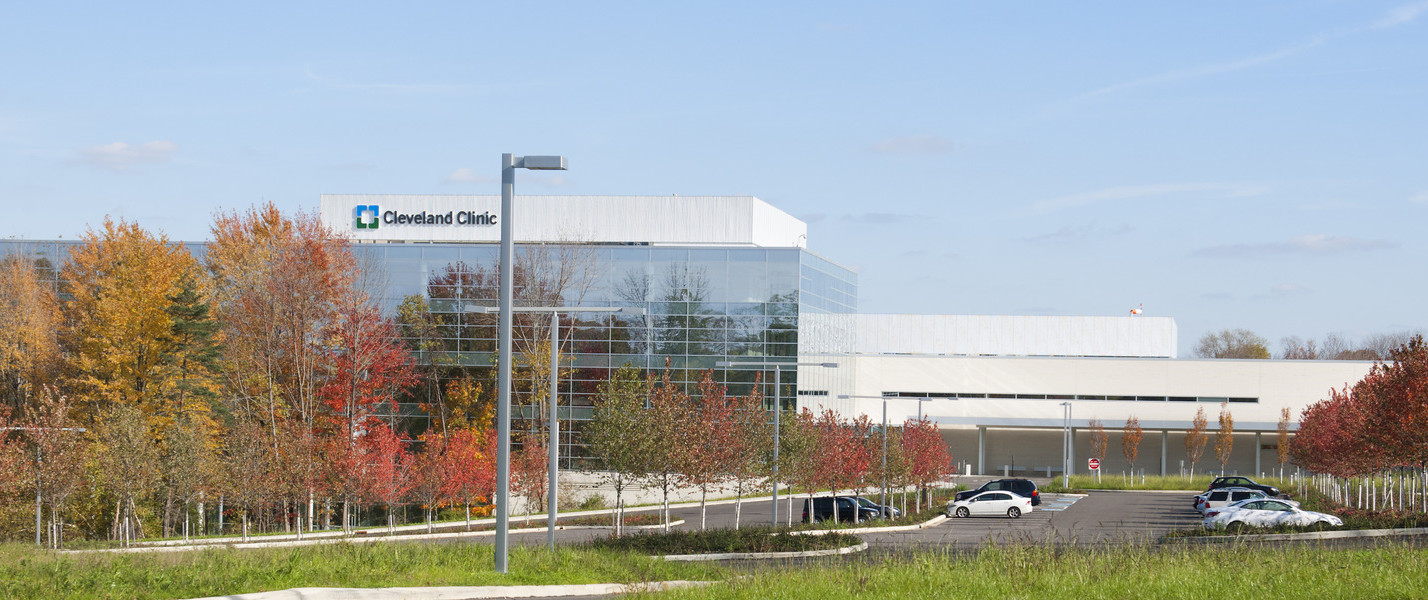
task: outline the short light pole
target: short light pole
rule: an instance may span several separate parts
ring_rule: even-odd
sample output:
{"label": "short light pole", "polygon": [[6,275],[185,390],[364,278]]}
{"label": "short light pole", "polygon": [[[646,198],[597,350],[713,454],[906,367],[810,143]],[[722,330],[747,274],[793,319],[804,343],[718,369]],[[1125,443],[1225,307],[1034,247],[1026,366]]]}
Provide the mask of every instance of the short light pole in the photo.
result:
{"label": "short light pole", "polygon": [[1070,425],[1072,410],[1072,406],[1070,402],[1061,402],[1064,414],[1063,419],[1063,488],[1069,488],[1070,454],[1070,446],[1072,442],[1071,435],[1071,425]]}
{"label": "short light pole", "polygon": [[838,398],[842,400],[865,399],[880,400],[882,404],[882,427],[881,494],[880,499],[882,506],[887,507],[887,437],[888,422],[887,412],[889,399],[900,400],[898,399],[913,400],[918,401],[918,420],[922,421],[922,403],[931,401],[931,398],[923,397],[881,396],[856,395],[839,395]]}
{"label": "short light pole", "polygon": [[805,366],[813,366],[829,368],[837,368],[837,363],[829,362],[796,362],[784,363],[757,361],[717,361],[714,366],[723,368],[742,366],[751,366],[763,368],[772,368],[775,373],[774,397],[773,450],[772,473],[771,477],[772,487],[772,523],[776,528],[778,524],[778,477],[780,442],[780,422],[781,406],[780,401],[781,373],[783,368]]}
{"label": "short light pole", "polygon": [[[557,517],[559,423],[558,414],[558,379],[559,315],[583,312],[602,313],[645,314],[645,309],[636,307],[599,307],[560,306],[556,307],[519,307],[512,309],[516,312],[551,312],[549,399],[549,427],[550,437],[548,452],[548,508],[547,531],[548,545],[553,550],[555,546],[554,535]],[[465,306],[461,312],[491,313],[500,311],[500,307],[476,306]]]}
{"label": "short light pole", "polygon": [[534,170],[567,170],[567,162],[564,156],[532,156],[518,157],[507,153],[502,155],[501,196],[501,212],[499,216],[501,231],[500,254],[500,313],[498,331],[498,397],[497,416],[498,438],[497,442],[496,531],[494,546],[494,565],[497,573],[508,573],[508,548],[510,481],[511,359],[514,278],[513,227],[515,170],[519,168]]}

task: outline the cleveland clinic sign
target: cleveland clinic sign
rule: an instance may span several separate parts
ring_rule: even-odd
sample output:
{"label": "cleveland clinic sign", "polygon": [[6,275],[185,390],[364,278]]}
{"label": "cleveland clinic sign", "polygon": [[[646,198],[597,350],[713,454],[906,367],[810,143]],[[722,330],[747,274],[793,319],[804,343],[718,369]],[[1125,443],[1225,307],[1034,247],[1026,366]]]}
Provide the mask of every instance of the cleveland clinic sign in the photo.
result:
{"label": "cleveland clinic sign", "polygon": [[408,225],[437,226],[492,226],[497,224],[497,215],[487,211],[479,212],[467,210],[432,213],[425,211],[405,213],[394,210],[383,211],[378,204],[358,205],[354,210],[356,229],[379,229],[381,225],[393,226]]}

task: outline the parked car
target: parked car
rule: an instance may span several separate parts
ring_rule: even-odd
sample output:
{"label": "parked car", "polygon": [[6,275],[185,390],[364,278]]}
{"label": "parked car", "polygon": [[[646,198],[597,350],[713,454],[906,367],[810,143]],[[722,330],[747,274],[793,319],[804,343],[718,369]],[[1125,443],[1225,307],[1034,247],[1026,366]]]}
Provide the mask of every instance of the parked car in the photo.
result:
{"label": "parked car", "polygon": [[1203,524],[1204,528],[1223,528],[1236,529],[1246,527],[1272,527],[1281,525],[1298,526],[1307,526],[1322,524],[1335,527],[1342,526],[1342,520],[1335,516],[1323,513],[1302,510],[1286,501],[1278,499],[1253,499],[1236,502],[1224,507],[1208,509],[1205,513]]}
{"label": "parked car", "polygon": [[964,499],[955,500],[948,505],[946,512],[948,517],[967,517],[977,515],[1004,515],[1011,518],[1018,518],[1024,513],[1030,513],[1033,509],[1032,499],[1009,491],[994,490],[980,493]]}
{"label": "parked car", "polygon": [[870,508],[879,511],[882,518],[895,518],[901,515],[901,510],[890,505],[880,505],[865,497],[855,497],[862,508]]}
{"label": "parked car", "polygon": [[1031,500],[1033,506],[1039,506],[1041,502],[1038,490],[1034,482],[1027,479],[1011,478],[1013,479],[1000,479],[987,482],[977,489],[959,492],[955,495],[955,500],[964,500],[983,492],[1001,490],[1009,491]]}
{"label": "parked car", "polygon": [[1263,491],[1248,488],[1236,487],[1211,489],[1195,497],[1195,509],[1203,514],[1208,509],[1222,507],[1238,501],[1254,499],[1259,499],[1271,497]]}
{"label": "parked car", "polygon": [[827,496],[805,499],[802,518],[805,522],[809,520],[810,506],[811,505],[814,520],[827,520],[835,518],[834,506],[836,500],[837,512],[836,517],[839,522],[858,522],[881,518],[883,514],[881,507],[871,503],[873,507],[864,506],[857,497],[841,496],[836,497]]}
{"label": "parked car", "polygon": [[1282,495],[1279,489],[1272,486],[1260,484],[1246,477],[1240,476],[1222,476],[1214,479],[1209,486],[1209,490],[1228,487],[1240,487],[1259,490],[1272,497],[1277,497]]}

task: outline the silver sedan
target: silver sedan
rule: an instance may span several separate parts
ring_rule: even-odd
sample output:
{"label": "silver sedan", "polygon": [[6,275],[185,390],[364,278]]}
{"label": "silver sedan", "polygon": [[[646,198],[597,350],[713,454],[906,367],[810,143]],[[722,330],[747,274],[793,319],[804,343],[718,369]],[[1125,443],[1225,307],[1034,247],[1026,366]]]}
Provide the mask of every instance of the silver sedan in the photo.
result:
{"label": "silver sedan", "polygon": [[1343,525],[1342,519],[1332,515],[1300,509],[1286,501],[1275,499],[1251,499],[1236,502],[1226,506],[1206,510],[1203,524],[1205,528],[1225,528],[1234,529],[1244,527],[1309,526],[1320,524],[1336,527]]}

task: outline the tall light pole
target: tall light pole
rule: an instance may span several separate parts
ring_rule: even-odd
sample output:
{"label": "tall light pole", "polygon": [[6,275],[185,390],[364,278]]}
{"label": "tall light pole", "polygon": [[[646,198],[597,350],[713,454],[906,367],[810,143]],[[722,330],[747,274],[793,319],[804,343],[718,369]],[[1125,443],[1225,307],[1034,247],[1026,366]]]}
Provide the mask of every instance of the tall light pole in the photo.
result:
{"label": "tall light pole", "polygon": [[789,363],[756,361],[716,361],[715,367],[754,366],[764,368],[771,368],[775,371],[773,440],[772,489],[772,523],[776,528],[778,524],[778,475],[780,443],[780,420],[781,408],[780,399],[781,375],[782,369],[787,367],[814,366],[829,368],[837,368],[837,363],[827,362],[793,362]]}
{"label": "tall light pole", "polygon": [[1062,402],[1063,414],[1063,488],[1069,488],[1070,455],[1071,437],[1071,427],[1070,423],[1072,410],[1072,406],[1070,402]]}
{"label": "tall light pole", "polygon": [[[606,313],[644,314],[646,309],[635,307],[595,307],[560,306],[556,307],[519,307],[512,309],[516,312],[551,312],[549,399],[549,425],[550,439],[548,451],[548,504],[547,535],[549,547],[553,550],[555,546],[554,535],[557,517],[559,423],[558,414],[558,378],[559,314],[564,313],[593,312]],[[500,312],[500,307],[476,306],[465,306],[461,312],[476,312],[483,313]]]}
{"label": "tall light pole", "polygon": [[496,571],[503,574],[508,572],[508,535],[509,527],[510,467],[511,353],[512,338],[514,270],[513,245],[513,212],[515,170],[519,168],[534,170],[567,170],[567,164],[564,156],[534,156],[518,157],[508,153],[502,155],[501,193],[500,285],[500,313],[498,331],[498,405],[497,410],[498,434],[496,532],[494,547],[494,563]]}

